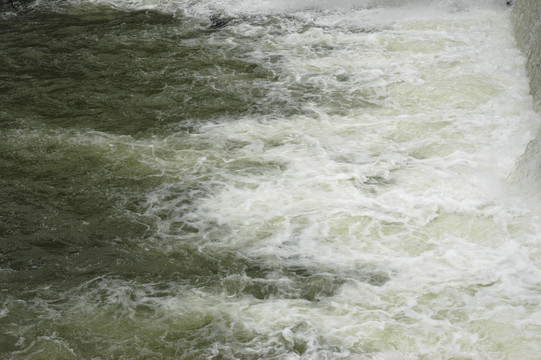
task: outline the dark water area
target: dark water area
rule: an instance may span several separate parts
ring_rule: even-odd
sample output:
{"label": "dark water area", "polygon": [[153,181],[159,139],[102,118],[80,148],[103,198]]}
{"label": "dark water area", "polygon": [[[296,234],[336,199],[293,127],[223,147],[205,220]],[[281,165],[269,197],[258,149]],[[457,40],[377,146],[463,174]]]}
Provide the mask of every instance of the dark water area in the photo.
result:
{"label": "dark water area", "polygon": [[[123,148],[118,152],[93,146],[92,142],[74,140],[98,132],[126,137],[125,147],[129,146],[130,139],[143,139],[173,131],[190,133],[192,125],[212,121],[225,114],[236,115],[260,111],[266,89],[252,86],[251,81],[272,82],[272,74],[261,66],[243,58],[244,49],[228,50],[215,33],[192,20],[150,11],[124,12],[99,7],[88,11],[63,14],[37,10],[8,20],[0,31],[2,59],[0,65],[2,84],[1,95],[1,161],[3,209],[2,220],[3,262],[11,268],[34,270],[37,283],[58,273],[70,277],[76,267],[92,275],[112,272],[109,268],[123,252],[121,243],[144,237],[148,230],[145,221],[119,213],[119,208],[140,212],[141,194],[168,178],[141,164],[138,154]],[[231,77],[238,84],[232,88]]]}
{"label": "dark water area", "polygon": [[[60,13],[38,8],[19,12],[18,16],[6,18],[0,31],[1,61],[1,133],[2,213],[2,263],[13,270],[23,269],[30,273],[13,275],[32,278],[35,284],[54,277],[93,276],[123,271],[114,263],[145,261],[142,253],[126,261],[122,259],[138,242],[149,234],[148,224],[138,216],[144,199],[139,195],[169,179],[141,162],[137,154],[123,148],[118,152],[95,147],[91,140],[75,140],[94,134],[124,136],[123,146],[128,148],[130,139],[146,139],[174,132],[190,134],[194,126],[249,114],[273,114],[288,115],[304,112],[300,103],[310,100],[309,85],[294,84],[284,90],[293,96],[271,97],[279,76],[270,64],[255,61],[247,53],[253,50],[247,37],[233,44],[226,41],[231,35],[209,29],[205,19],[196,19],[150,11],[123,11],[97,6],[86,9],[69,8]],[[271,26],[279,20],[264,19],[262,25]]]}
{"label": "dark water area", "polygon": [[[219,333],[209,337],[205,328],[198,340],[197,329],[207,324],[182,326],[160,336],[152,334],[152,322],[161,321],[155,306],[136,303],[140,296],[161,299],[171,297],[184,287],[207,289],[213,293],[246,294],[262,299],[272,296],[313,299],[321,295],[331,295],[345,280],[338,275],[318,273],[309,269],[262,265],[232,252],[209,254],[189,245],[165,254],[152,248],[152,241],[158,231],[155,218],[145,215],[146,193],[177,178],[146,162],[168,157],[167,149],[155,155],[148,141],[174,133],[182,139],[176,146],[189,148],[209,146],[202,141],[195,145],[186,137],[205,122],[217,122],[250,114],[291,114],[302,111],[298,106],[299,99],[269,96],[279,75],[263,61],[257,63],[246,54],[252,50],[250,41],[224,42],[232,36],[209,29],[205,19],[196,19],[150,11],[123,11],[97,6],[84,9],[71,8],[58,12],[38,7],[19,11],[17,16],[3,18],[0,30],[0,104],[0,239],[1,295],[4,312],[0,320],[0,356],[7,358],[92,358],[105,352],[104,358],[146,358],[180,356],[187,348],[205,349]],[[180,186],[181,209],[188,211],[193,197],[203,193],[204,181]],[[286,286],[265,282],[266,273],[285,272],[293,281]],[[76,310],[81,300],[100,306],[97,317]],[[386,274],[364,274],[367,281],[377,284],[386,282]],[[107,304],[124,286],[129,305],[123,302]],[[199,229],[180,223],[176,232],[198,235]],[[144,336],[121,345],[127,335]],[[296,85],[287,91],[300,94],[306,90]],[[201,356],[195,349],[194,358]]]}
{"label": "dark water area", "polygon": [[190,20],[147,11],[126,12],[109,10],[101,12],[97,9],[84,14],[33,13],[15,20],[2,34],[3,54],[3,94],[7,107],[4,117],[13,119],[8,111],[16,112],[19,117],[27,116],[51,126],[79,129],[89,129],[129,135],[147,134],[174,121],[196,119],[207,119],[228,113],[238,114],[254,108],[261,99],[263,90],[254,89],[249,95],[233,92],[226,80],[216,76],[217,68],[239,81],[268,78],[268,71],[243,59],[242,49],[235,49],[234,56],[227,56],[224,44],[209,44],[214,34]]}

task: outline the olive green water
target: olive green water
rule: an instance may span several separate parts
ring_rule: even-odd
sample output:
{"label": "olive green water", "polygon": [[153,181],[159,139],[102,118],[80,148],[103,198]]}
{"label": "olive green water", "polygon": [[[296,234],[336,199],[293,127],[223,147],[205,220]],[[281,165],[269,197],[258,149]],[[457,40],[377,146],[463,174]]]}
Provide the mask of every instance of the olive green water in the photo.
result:
{"label": "olive green water", "polygon": [[[203,253],[188,245],[167,252],[153,250],[153,241],[160,232],[155,218],[144,214],[146,193],[165,184],[175,183],[184,166],[175,154],[184,149],[202,154],[214,152],[213,144],[189,137],[196,127],[234,117],[267,114],[291,115],[305,112],[299,104],[302,94],[310,92],[300,86],[285,90],[298,95],[279,99],[271,96],[277,74],[246,56],[251,46],[225,43],[220,32],[208,29],[205,20],[147,11],[121,11],[91,6],[82,9],[70,8],[59,13],[37,8],[5,19],[0,30],[0,104],[0,204],[0,259],[3,314],[0,318],[0,356],[17,359],[144,358],[203,358],[213,351],[213,343],[236,344],[229,352],[254,337],[238,329],[226,335],[217,327],[231,323],[225,318],[211,326],[211,316],[191,313],[172,319],[163,319],[152,299],[166,299],[193,288],[208,289],[213,293],[246,293],[261,299],[280,292],[285,297],[313,299],[320,294],[331,294],[345,281],[332,274],[317,275],[304,268],[283,268],[293,282],[285,286],[260,284],[256,281],[275,269],[234,254]],[[189,211],[192,198],[203,196],[210,185],[205,171],[188,170],[175,193],[180,204],[176,211]],[[172,233],[201,238],[199,230],[181,222]],[[273,171],[279,164],[247,164],[248,171]],[[367,273],[366,279],[377,284],[385,282],[385,275]],[[173,149],[168,151],[163,139],[172,134]],[[243,275],[256,280],[245,282]],[[167,210],[157,216],[168,217]]]}
{"label": "olive green water", "polygon": [[[262,8],[231,10],[225,28],[209,29],[213,3],[183,1],[170,3],[64,3],[3,5],[0,34],[0,359],[535,359],[541,339],[538,228],[541,213],[512,192],[506,179],[539,125],[528,94],[524,63],[513,43],[508,9],[503,6],[466,11],[464,6],[449,5],[417,18],[417,10],[408,11],[409,21],[394,9],[302,7],[290,11]],[[490,62],[501,46],[509,61]],[[190,6],[205,5],[198,16]]]}

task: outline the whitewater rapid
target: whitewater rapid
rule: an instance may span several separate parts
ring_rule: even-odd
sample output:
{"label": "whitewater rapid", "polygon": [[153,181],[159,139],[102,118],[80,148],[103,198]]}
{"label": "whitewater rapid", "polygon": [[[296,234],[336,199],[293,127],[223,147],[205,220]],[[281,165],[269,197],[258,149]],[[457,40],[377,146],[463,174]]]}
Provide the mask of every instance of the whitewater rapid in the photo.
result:
{"label": "whitewater rapid", "polygon": [[[539,114],[534,111],[523,57],[514,39],[509,8],[500,2],[434,1],[343,1],[331,4],[324,1],[216,1],[149,2],[71,1],[46,8],[57,16],[79,16],[89,34],[85,41],[54,44],[57,50],[78,43],[72,53],[91,62],[92,74],[79,81],[90,86],[79,88],[70,70],[60,80],[40,79],[31,82],[44,106],[65,106],[57,91],[69,97],[78,91],[99,90],[69,102],[72,113],[66,118],[12,105],[4,112],[14,119],[0,137],[5,147],[28,163],[59,163],[76,178],[91,182],[80,194],[108,202],[107,220],[73,207],[80,217],[58,216],[58,224],[45,227],[52,237],[68,223],[76,229],[65,238],[92,230],[100,243],[84,243],[68,254],[62,280],[51,277],[4,296],[0,319],[6,327],[7,359],[48,358],[271,359],[535,359],[541,351],[541,261],[539,241],[541,213],[538,190],[520,180],[519,160],[540,128]],[[32,167],[24,171],[53,177],[55,186],[67,184],[77,192],[81,183]],[[208,29],[213,14],[229,19],[226,26],[217,30]],[[57,30],[78,40],[75,20]],[[21,270],[7,264],[2,267],[6,279],[16,279]],[[101,32],[89,30],[101,15],[107,27]],[[58,60],[79,69],[67,51]],[[107,91],[96,81],[97,69],[105,74]],[[72,212],[44,199],[59,215]],[[120,87],[115,79],[134,79]],[[15,103],[15,96],[3,101],[10,106]],[[46,45],[36,50],[49,54]]]}

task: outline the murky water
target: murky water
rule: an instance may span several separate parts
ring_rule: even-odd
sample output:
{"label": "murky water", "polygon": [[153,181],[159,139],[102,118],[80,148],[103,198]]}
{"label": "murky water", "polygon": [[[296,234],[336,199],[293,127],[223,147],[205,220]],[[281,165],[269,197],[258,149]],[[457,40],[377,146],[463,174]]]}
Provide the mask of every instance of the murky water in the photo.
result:
{"label": "murky water", "polygon": [[[325,1],[138,1],[124,2],[102,0],[3,5],[0,23],[0,358],[18,359],[537,359],[541,350],[541,212],[538,189],[514,168],[539,128],[539,114],[533,111],[524,60],[513,37],[509,9],[498,1],[408,1],[343,1],[331,4]],[[225,26],[212,29],[211,17],[218,14]]]}

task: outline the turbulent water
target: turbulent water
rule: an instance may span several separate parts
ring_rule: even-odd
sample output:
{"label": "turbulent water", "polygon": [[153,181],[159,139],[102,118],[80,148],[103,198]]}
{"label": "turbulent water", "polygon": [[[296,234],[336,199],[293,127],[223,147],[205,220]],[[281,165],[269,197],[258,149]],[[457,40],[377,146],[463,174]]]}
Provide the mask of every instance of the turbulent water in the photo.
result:
{"label": "turbulent water", "polygon": [[3,2],[0,18],[0,358],[18,359],[538,359],[541,352],[541,190],[515,170],[529,142],[535,137],[541,123],[529,93],[526,64],[513,36],[510,9],[501,1],[365,1],[133,0]]}

